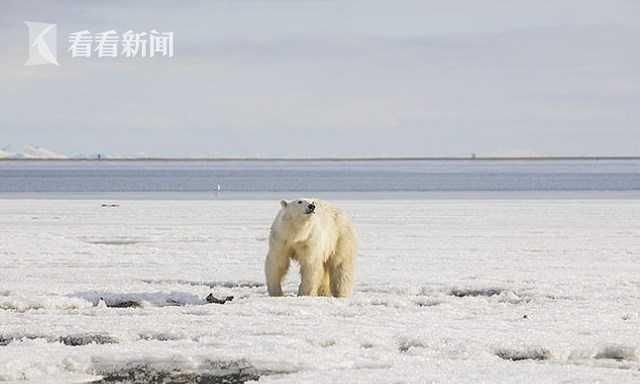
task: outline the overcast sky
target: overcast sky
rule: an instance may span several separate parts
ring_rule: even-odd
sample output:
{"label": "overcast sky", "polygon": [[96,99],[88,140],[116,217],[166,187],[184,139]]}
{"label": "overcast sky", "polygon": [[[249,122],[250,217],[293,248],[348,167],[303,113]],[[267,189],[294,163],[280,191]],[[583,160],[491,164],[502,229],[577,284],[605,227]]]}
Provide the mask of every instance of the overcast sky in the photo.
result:
{"label": "overcast sky", "polygon": [[[640,0],[587,0],[349,1],[247,0],[205,1],[0,1],[0,147],[33,144],[64,153],[146,154],[153,156],[466,156],[473,152],[482,155],[640,155]],[[175,34],[175,57],[147,59],[71,58],[67,34],[86,29],[96,33],[108,30],[145,32],[154,29]],[[24,66],[28,53],[26,20],[58,24],[58,58],[60,65]]]}

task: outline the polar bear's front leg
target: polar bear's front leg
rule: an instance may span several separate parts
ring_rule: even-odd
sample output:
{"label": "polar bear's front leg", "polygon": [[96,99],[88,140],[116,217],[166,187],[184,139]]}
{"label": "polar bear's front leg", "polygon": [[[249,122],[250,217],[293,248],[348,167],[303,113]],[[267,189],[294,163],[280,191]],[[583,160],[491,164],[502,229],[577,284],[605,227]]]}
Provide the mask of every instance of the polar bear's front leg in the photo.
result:
{"label": "polar bear's front leg", "polygon": [[323,282],[324,272],[323,262],[311,259],[313,260],[307,260],[301,261],[300,265],[301,281],[298,292],[298,296],[317,296],[320,288]]}
{"label": "polar bear's front leg", "polygon": [[290,262],[289,258],[285,253],[280,250],[274,250],[270,249],[265,261],[265,272],[268,291],[270,296],[283,296],[282,288],[281,287],[282,281],[288,270]]}

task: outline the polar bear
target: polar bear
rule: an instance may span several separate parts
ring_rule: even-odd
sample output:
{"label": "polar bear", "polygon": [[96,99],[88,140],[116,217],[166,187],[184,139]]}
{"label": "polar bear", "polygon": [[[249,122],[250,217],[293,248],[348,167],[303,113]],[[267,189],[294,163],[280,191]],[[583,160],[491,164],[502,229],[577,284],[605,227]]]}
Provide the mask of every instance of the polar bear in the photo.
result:
{"label": "polar bear", "polygon": [[354,267],[357,250],[357,242],[354,228],[349,217],[340,210],[327,202],[315,199],[301,199],[288,202],[281,200],[281,208],[272,225],[269,240],[269,249],[265,263],[265,272],[269,296],[282,296],[282,281],[289,268],[290,260],[295,260],[300,264],[301,281],[298,291],[298,296],[323,296],[346,297],[351,295],[354,276]]}

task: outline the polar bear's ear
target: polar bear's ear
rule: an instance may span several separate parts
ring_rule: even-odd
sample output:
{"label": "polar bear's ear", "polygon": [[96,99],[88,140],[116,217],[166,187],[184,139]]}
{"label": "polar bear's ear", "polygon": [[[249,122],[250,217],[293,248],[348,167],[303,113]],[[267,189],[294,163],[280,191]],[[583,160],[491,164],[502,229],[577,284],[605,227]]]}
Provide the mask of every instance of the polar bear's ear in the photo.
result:
{"label": "polar bear's ear", "polygon": [[287,206],[287,202],[285,200],[281,200],[280,203],[281,207],[284,208]]}

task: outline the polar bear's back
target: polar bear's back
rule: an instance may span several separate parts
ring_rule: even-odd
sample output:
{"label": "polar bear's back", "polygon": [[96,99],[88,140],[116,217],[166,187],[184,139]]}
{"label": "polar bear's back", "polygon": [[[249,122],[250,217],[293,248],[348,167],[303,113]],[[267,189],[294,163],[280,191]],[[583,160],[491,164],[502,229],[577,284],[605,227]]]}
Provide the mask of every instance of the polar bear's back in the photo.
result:
{"label": "polar bear's back", "polygon": [[327,229],[331,229],[335,231],[337,236],[351,232],[353,234],[353,226],[350,217],[345,212],[328,202],[321,200],[314,200],[316,207],[316,214],[320,220],[322,227]]}
{"label": "polar bear's back", "polygon": [[357,239],[353,224],[349,216],[343,211],[330,203],[320,200],[316,200],[318,218],[320,219],[316,226],[326,236],[325,239],[327,242],[326,247],[331,250],[334,255],[341,258],[345,255],[354,253],[357,246]]}
{"label": "polar bear's back", "polygon": [[335,226],[339,231],[341,235],[355,235],[353,225],[350,217],[345,212],[338,208],[332,205],[327,203],[331,208],[334,215],[334,220]]}

